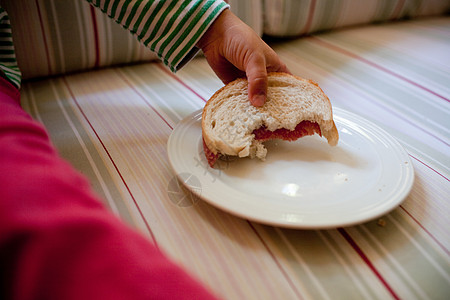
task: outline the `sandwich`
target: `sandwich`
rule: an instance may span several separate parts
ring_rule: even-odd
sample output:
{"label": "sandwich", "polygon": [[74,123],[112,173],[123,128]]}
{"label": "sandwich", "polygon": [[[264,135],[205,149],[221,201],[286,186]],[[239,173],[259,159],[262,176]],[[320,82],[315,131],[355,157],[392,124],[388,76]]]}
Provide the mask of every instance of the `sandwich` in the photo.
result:
{"label": "sandwich", "polygon": [[304,136],[317,134],[327,139],[329,145],[333,146],[337,145],[339,138],[338,132],[333,120],[332,107],[330,100],[315,82],[285,73],[273,72],[268,74],[268,83],[267,98],[265,104],[260,107],[253,106],[248,99],[248,81],[243,78],[237,79],[218,90],[207,102],[202,113],[202,129],[203,147],[206,158],[210,166],[214,167],[215,162],[222,156],[231,156],[257,158],[264,160],[267,154],[267,150],[263,143],[268,140],[279,139],[290,141],[294,141]]}

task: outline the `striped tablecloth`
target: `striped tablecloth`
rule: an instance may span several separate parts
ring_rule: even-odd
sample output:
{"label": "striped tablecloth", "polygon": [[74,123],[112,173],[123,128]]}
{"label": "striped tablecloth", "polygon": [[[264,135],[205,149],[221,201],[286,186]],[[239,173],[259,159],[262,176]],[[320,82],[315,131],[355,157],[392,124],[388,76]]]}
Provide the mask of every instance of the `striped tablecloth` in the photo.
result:
{"label": "striped tablecloth", "polygon": [[113,68],[23,83],[22,104],[35,118],[44,123],[61,154],[90,179],[94,188],[109,207],[126,221],[145,233],[156,245],[220,296],[229,299],[450,299],[450,203],[450,17],[439,18],[384,24],[343,30],[272,44],[293,73],[317,81],[329,96],[333,105],[355,113],[377,124],[395,137],[408,152],[415,169],[415,181],[412,191],[401,206],[381,218],[357,226],[324,230],[294,230],[263,225],[233,216],[201,201],[188,205],[178,205],[170,196],[170,184],[175,175],[169,164],[166,145],[174,126],[182,119],[203,106],[206,100],[222,85],[202,58],[194,60],[175,76],[159,63],[151,63]]}

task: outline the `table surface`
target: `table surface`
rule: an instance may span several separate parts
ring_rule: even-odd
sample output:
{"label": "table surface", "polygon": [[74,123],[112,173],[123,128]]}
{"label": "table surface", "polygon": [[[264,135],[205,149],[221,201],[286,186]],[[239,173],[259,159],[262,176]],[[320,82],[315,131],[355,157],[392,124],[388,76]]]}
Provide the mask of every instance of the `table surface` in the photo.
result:
{"label": "table surface", "polygon": [[415,178],[412,190],[403,203],[390,213],[359,225],[319,230],[298,230],[260,224],[227,213],[201,200],[181,205],[171,197],[171,185],[176,175],[170,166],[167,154],[167,141],[173,129],[180,120],[204,106],[205,102],[222,84],[214,75],[203,58],[196,59],[175,75],[158,63],[153,63],[113,68],[25,83],[22,90],[22,105],[37,119],[44,123],[60,153],[91,180],[93,187],[112,210],[141,231],[160,248],[220,296],[231,299],[448,299],[450,295],[449,171],[450,167],[450,17],[437,18],[348,29],[272,44],[292,73],[317,81],[330,98],[333,106],[350,111],[376,124],[391,134],[406,150],[414,167]]}

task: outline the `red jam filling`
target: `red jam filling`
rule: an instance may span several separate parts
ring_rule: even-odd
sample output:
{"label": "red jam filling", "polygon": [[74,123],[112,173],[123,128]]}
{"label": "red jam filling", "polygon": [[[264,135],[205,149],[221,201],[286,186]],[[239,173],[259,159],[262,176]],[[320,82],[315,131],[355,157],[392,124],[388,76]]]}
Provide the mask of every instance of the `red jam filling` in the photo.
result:
{"label": "red jam filling", "polygon": [[206,158],[210,167],[213,167],[215,163],[219,157],[219,154],[215,154],[208,148],[204,139],[203,140],[203,147]]}
{"label": "red jam filling", "polygon": [[294,141],[302,137],[310,135],[314,135],[316,133],[321,136],[321,131],[319,126],[317,123],[309,121],[303,121],[297,125],[293,131],[284,128],[278,129],[274,131],[270,131],[264,126],[257,129],[253,131],[256,140],[266,141],[273,139],[281,139],[289,141]]}
{"label": "red jam filling", "polygon": [[[290,141],[294,141],[302,137],[310,135],[314,135],[316,133],[321,136],[321,131],[319,126],[317,123],[309,121],[303,121],[297,125],[294,130],[290,130],[283,128],[272,131],[268,130],[265,126],[259,128],[253,131],[256,140],[265,141],[275,139],[280,139]],[[209,165],[213,167],[215,163],[220,156],[219,154],[214,154],[207,146],[203,139],[203,146],[205,155]]]}

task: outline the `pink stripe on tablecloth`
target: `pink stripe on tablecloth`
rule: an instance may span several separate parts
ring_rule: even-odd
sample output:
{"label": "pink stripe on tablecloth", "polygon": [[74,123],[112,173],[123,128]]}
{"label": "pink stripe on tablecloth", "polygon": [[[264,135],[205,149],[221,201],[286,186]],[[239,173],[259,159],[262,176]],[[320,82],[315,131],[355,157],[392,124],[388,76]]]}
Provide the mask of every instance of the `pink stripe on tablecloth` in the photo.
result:
{"label": "pink stripe on tablecloth", "polygon": [[50,61],[50,57],[49,53],[48,44],[46,37],[46,34],[44,28],[40,5],[38,0],[35,1],[38,13],[40,26],[41,31],[45,48],[46,57],[47,61],[48,75],[52,74],[52,70]]}
{"label": "pink stripe on tablecloth", "polygon": [[[173,126],[169,124],[169,122],[152,106],[147,100],[136,88],[121,72],[117,72],[117,69],[115,69],[117,74],[121,77],[121,78],[142,100],[159,116],[169,127],[169,128],[173,130]],[[160,63],[156,64],[159,65],[159,64]]]}
{"label": "pink stripe on tablecloth", "polygon": [[352,247],[366,264],[375,275],[381,282],[389,292],[395,299],[400,299],[393,289],[387,282],[381,274],[363,251],[357,244],[349,234],[342,228],[338,228],[338,231]]}
{"label": "pink stripe on tablecloth", "polygon": [[[401,205],[400,204],[400,208],[416,223],[437,243],[447,254],[450,254],[450,251],[441,243],[439,241],[434,235],[425,228],[421,222],[414,217],[406,208]],[[436,170],[430,166],[414,156],[410,154],[408,155],[420,163],[448,181],[450,181],[447,177]]]}
{"label": "pink stripe on tablecloth", "polygon": [[85,114],[83,110],[79,104],[65,77],[61,77],[72,99],[77,106],[79,110],[91,128],[108,156],[116,171],[121,179],[132,199],[151,236],[154,244],[157,248],[159,248],[155,237],[146,219],[143,214],[139,205],[136,200],[127,183],[109,152],[102,140],[93,126]]}
{"label": "pink stripe on tablecloth", "polygon": [[384,67],[371,61],[352,52],[333,44],[326,41],[316,36],[309,36],[308,38],[325,47],[332,50],[348,56],[365,63],[373,67],[391,75],[406,82],[427,92],[448,102],[450,102],[450,99],[447,98],[441,95],[418,83]]}
{"label": "pink stripe on tablecloth", "polygon": [[286,273],[284,269],[280,263],[277,258],[270,249],[269,247],[256,229],[253,225],[248,219],[247,222],[264,247],[270,255],[282,273],[289,285],[293,290],[298,297],[300,299],[304,299],[300,293],[297,289],[287,273]]}
{"label": "pink stripe on tablecloth", "polygon": [[[427,130],[423,127],[418,125],[417,123],[410,120],[399,113],[387,105],[379,101],[375,101],[370,103],[378,106],[394,115],[398,118],[402,120],[421,131],[427,134],[447,146],[450,146],[450,144],[445,141],[431,132]],[[366,96],[362,93],[356,89],[353,89],[353,93],[355,93],[362,96],[362,99],[366,99]]]}
{"label": "pink stripe on tablecloth", "polygon": [[411,157],[425,166],[448,181],[450,181],[447,177],[436,170],[419,159],[415,157],[410,154],[408,155],[411,156]]}
{"label": "pink stripe on tablecloth", "polygon": [[423,226],[419,220],[418,220],[409,212],[401,205],[399,207],[423,230],[425,231],[425,233],[429,235],[431,239],[435,241],[443,250],[447,255],[450,255],[450,251],[437,239],[434,235]]}
{"label": "pink stripe on tablecloth", "polygon": [[168,70],[166,67],[162,66],[162,64],[157,64],[158,67],[162,70],[168,74],[178,82],[181,84],[206,103],[208,101],[204,98],[193,89],[185,83],[177,76]]}

